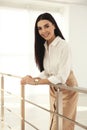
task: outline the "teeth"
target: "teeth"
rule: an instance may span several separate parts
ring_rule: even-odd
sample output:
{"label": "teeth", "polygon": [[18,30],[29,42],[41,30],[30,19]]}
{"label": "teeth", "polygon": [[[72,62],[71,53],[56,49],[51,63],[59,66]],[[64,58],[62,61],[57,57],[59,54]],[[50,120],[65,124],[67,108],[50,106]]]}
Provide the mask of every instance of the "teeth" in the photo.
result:
{"label": "teeth", "polygon": [[48,37],[49,35],[48,33],[47,35],[43,35],[44,37]]}

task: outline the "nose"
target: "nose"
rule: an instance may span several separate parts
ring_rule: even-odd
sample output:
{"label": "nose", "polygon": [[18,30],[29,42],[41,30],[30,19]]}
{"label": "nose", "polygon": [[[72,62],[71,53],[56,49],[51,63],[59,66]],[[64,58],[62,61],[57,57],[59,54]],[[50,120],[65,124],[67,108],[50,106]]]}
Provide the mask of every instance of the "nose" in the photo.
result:
{"label": "nose", "polygon": [[46,29],[44,27],[41,32],[44,33],[46,32]]}

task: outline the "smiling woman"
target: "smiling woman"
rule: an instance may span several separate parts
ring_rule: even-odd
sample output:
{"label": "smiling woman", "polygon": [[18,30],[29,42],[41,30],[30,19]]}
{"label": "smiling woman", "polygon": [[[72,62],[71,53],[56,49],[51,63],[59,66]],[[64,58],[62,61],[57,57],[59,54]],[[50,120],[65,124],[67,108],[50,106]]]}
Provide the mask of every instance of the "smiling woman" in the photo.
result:
{"label": "smiling woman", "polygon": [[[35,58],[36,64],[38,67],[40,71],[40,72],[39,76],[35,77],[33,77],[30,75],[26,76],[21,79],[21,85],[27,85],[25,84],[36,85],[40,85],[44,84],[50,85],[50,110],[54,111],[56,110],[58,106],[56,106],[55,102],[57,99],[55,86],[52,84],[62,84],[67,85],[71,87],[78,86],[73,70],[72,65],[72,59],[71,50],[69,45],[66,41],[53,16],[49,13],[41,13],[37,18],[35,24],[35,50]],[[63,115],[73,120],[75,120],[76,116],[76,112],[78,97],[78,93],[76,92],[72,92],[65,90],[61,89],[61,91],[63,94],[63,99],[62,97],[63,103]],[[63,130],[74,130],[74,123],[69,122],[64,119],[63,122]],[[56,116],[53,115],[55,114],[51,114],[51,121],[50,130],[57,130],[57,121]],[[69,107],[68,107],[69,105],[71,106]],[[73,104],[71,105],[69,104]]]}

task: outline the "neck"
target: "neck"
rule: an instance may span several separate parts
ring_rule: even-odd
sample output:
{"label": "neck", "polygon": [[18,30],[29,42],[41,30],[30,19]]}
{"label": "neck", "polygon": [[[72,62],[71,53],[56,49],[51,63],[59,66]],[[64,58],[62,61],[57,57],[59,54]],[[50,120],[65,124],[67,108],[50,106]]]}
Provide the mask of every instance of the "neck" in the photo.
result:
{"label": "neck", "polygon": [[50,46],[48,45],[52,43],[52,42],[56,37],[57,36],[53,36],[51,39],[47,40],[47,45]]}

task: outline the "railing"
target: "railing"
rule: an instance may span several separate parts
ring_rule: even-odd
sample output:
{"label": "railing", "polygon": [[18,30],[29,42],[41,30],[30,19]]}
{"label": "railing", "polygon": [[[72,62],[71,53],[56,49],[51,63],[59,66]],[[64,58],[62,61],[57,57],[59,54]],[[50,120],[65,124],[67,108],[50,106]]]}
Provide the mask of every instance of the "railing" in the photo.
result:
{"label": "railing", "polygon": [[[33,124],[32,124],[26,120],[25,119],[25,102],[26,102],[35,106],[38,108],[39,108],[50,113],[52,113],[56,115],[57,119],[57,130],[62,130],[62,126],[63,126],[62,122],[63,118],[67,120],[84,129],[87,130],[87,126],[80,123],[76,121],[72,120],[68,118],[63,115],[62,114],[62,92],[60,92],[60,89],[63,88],[67,90],[74,91],[78,91],[76,92],[87,94],[87,90],[86,88],[76,87],[70,87],[60,84],[58,85],[53,85],[56,87],[57,91],[56,92],[56,96],[59,97],[55,99],[57,99],[56,102],[57,108],[56,112],[54,112],[43,107],[30,101],[26,99],[25,98],[25,86],[21,86],[21,95],[18,97],[21,101],[21,115],[16,115],[20,118],[21,122],[21,130],[25,130],[25,123],[26,123],[32,127],[36,130],[40,130]],[[6,108],[7,110],[7,111],[11,112],[13,111],[8,108],[7,109],[4,105],[4,99],[5,93],[8,93],[9,95],[13,95],[12,93],[4,90],[4,79],[5,77],[3,76],[8,76],[21,79],[21,77],[19,76],[12,75],[10,74],[0,73],[1,77],[1,89],[0,87],[1,94],[1,124],[3,124],[4,123],[5,125],[4,118],[4,109]],[[8,128],[14,130],[9,126],[11,125],[7,124]]]}

